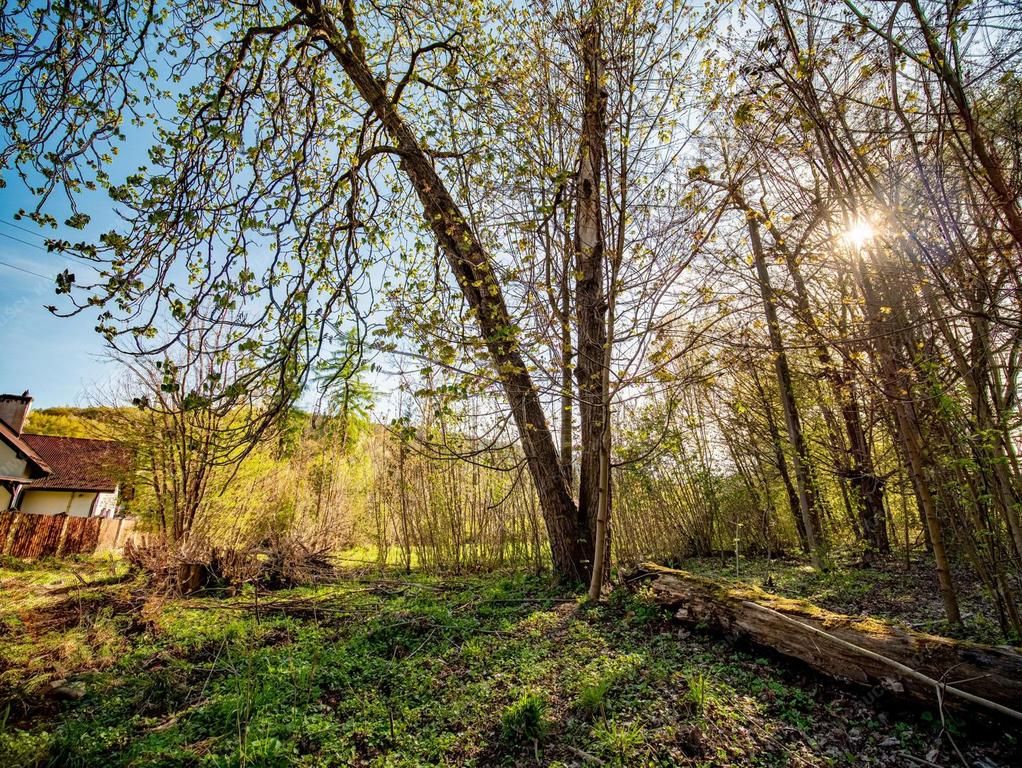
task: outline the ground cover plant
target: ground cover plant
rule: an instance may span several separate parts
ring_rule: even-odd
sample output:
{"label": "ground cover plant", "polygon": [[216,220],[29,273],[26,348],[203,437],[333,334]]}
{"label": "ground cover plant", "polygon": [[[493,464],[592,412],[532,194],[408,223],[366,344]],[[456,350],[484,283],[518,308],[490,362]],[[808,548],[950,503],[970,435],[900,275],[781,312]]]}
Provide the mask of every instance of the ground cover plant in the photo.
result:
{"label": "ground cover plant", "polygon": [[35,564],[5,562],[0,577],[5,600],[0,611],[0,713],[0,764],[15,766],[418,766],[441,765],[790,766],[953,764],[955,744],[972,766],[1010,766],[1020,759],[1017,740],[1002,729],[949,717],[942,728],[939,713],[900,710],[886,702],[826,681],[757,651],[679,628],[641,593],[620,589],[601,605],[588,604],[542,577],[503,572],[459,578],[352,571],[335,583],[268,593],[148,600],[118,563],[102,560]]}

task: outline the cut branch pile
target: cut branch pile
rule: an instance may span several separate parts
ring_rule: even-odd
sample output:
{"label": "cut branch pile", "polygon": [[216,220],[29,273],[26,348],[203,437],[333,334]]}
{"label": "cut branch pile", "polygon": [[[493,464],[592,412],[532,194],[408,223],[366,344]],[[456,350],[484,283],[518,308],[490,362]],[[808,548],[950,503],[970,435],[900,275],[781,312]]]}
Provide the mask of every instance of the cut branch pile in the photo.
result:
{"label": "cut branch pile", "polygon": [[215,547],[193,541],[175,545],[158,536],[141,536],[125,548],[125,556],[132,566],[146,575],[153,589],[171,594],[188,595],[203,591],[239,587],[245,584],[255,584],[267,589],[280,589],[332,580],[337,577],[337,569],[330,563],[328,551],[309,546],[295,538],[283,537],[269,540],[260,548],[233,548]]}
{"label": "cut branch pile", "polygon": [[732,638],[741,638],[800,661],[829,677],[866,686],[926,705],[965,707],[979,706],[1004,717],[1022,719],[1022,654],[1017,649],[982,645],[921,633],[872,620],[832,613],[804,601],[783,598],[752,587],[731,587],[688,573],[648,563],[641,565],[630,583],[633,588],[648,586],[656,603],[675,612],[675,617],[686,624],[703,626]]}

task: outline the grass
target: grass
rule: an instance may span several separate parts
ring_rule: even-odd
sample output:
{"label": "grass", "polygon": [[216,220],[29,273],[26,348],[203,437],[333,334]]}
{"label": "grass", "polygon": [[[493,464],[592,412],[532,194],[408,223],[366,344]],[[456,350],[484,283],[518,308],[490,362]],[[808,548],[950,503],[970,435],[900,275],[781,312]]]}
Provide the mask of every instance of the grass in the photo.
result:
{"label": "grass", "polygon": [[[5,597],[0,612],[0,766],[381,766],[709,766],[863,765],[895,754],[892,744],[923,757],[940,739],[939,718],[881,711],[860,696],[719,640],[680,632],[644,595],[618,592],[597,608],[539,578],[506,573],[450,579],[419,575],[362,580],[268,594],[170,601],[147,598],[139,582],[123,581],[123,567],[106,561],[31,564],[1,563],[0,578]],[[1010,765],[1018,747],[1003,731],[998,735],[970,731],[965,749]],[[47,694],[55,679],[85,695],[76,700],[58,700]]]}

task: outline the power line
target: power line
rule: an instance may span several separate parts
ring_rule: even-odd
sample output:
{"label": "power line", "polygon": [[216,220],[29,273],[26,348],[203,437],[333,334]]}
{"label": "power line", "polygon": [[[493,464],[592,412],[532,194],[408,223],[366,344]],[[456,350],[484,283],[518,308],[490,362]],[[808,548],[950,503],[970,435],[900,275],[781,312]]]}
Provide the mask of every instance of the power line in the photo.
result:
{"label": "power line", "polygon": [[[39,232],[10,221],[0,220],[0,224],[14,228],[46,242],[50,239],[39,233]],[[59,251],[52,251],[37,244],[33,243],[29,243],[4,233],[0,233],[5,236],[44,251],[61,257],[73,261],[77,258],[86,258],[81,256],[73,257]]]}
{"label": "power line", "polygon": [[36,243],[29,242],[23,239],[4,232],[0,232],[0,236],[5,237],[16,242],[20,243],[44,252],[48,252],[46,249]]}
{"label": "power line", "polygon": [[4,266],[45,280],[52,283],[54,278],[28,269],[5,261],[0,261],[0,266]]}
{"label": "power line", "polygon": [[44,240],[48,239],[39,233],[39,232],[20,225],[14,222],[4,221],[0,220],[0,224],[6,225]]}
{"label": "power line", "polygon": [[[76,265],[81,265],[82,263],[74,258],[59,252],[49,250],[39,245],[9,234],[5,232],[0,231],[0,236],[29,247],[34,248],[50,255],[58,256]],[[0,225],[8,223],[0,221]]]}
{"label": "power line", "polygon": [[[16,237],[7,233],[0,232],[0,236],[6,237],[17,242],[24,244],[42,251],[46,253],[58,256],[76,264],[82,264],[77,259],[82,257],[73,257],[59,251],[52,251],[36,243],[32,243]],[[0,224],[12,227],[33,236],[46,241],[46,237],[30,229],[8,221],[0,220]]]}
{"label": "power line", "polygon": [[[36,243],[33,243],[0,230],[0,236],[29,247],[34,248],[48,254],[56,255],[77,265],[81,266],[81,262],[65,254],[50,250]],[[54,278],[5,261],[0,261],[0,265],[52,282]],[[45,236],[12,222],[0,220],[0,224],[12,227],[33,236],[45,240]]]}

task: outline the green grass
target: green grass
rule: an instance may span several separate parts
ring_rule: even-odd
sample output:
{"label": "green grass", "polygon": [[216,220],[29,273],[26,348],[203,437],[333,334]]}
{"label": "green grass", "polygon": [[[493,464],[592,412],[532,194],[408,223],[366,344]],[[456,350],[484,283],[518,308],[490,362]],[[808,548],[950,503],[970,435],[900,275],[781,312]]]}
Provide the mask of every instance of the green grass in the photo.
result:
{"label": "green grass", "polygon": [[[580,765],[597,760],[612,766],[850,765],[892,733],[923,755],[940,723],[909,717],[869,726],[877,712],[858,698],[718,641],[697,635],[681,637],[663,612],[643,597],[617,591],[607,604],[594,608],[542,578],[508,574],[446,579],[418,575],[299,589],[269,594],[170,601],[147,598],[139,582],[99,583],[121,573],[106,562],[4,566],[0,578],[11,599],[0,605],[0,766],[445,766]],[[820,733],[858,724],[864,736],[862,747],[835,757]],[[79,701],[55,701],[44,693],[56,678],[85,692]]]}

